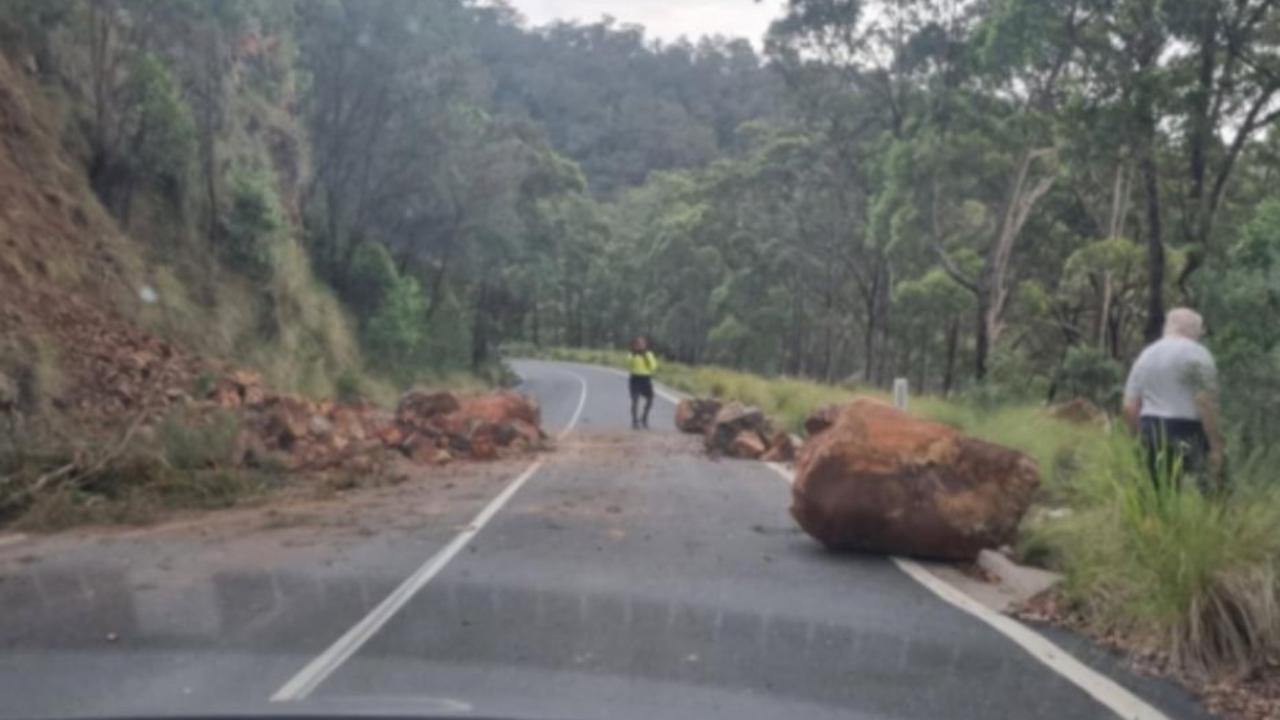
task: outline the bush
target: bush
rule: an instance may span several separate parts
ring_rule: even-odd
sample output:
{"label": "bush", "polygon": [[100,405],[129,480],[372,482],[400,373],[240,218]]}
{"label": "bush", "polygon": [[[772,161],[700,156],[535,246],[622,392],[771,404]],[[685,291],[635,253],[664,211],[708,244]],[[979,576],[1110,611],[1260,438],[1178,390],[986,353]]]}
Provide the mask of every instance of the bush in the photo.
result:
{"label": "bush", "polygon": [[231,267],[255,280],[264,281],[272,276],[275,264],[273,246],[285,224],[273,180],[268,174],[242,173],[233,178],[230,210],[224,222],[225,256]]}
{"label": "bush", "polygon": [[427,327],[423,347],[423,358],[426,364],[437,371],[444,371],[470,367],[471,362],[472,330],[470,319],[463,305],[450,290],[446,289],[441,294],[440,305],[433,313]]}
{"label": "bush", "polygon": [[369,350],[376,366],[386,371],[402,373],[414,367],[420,359],[426,328],[426,304],[421,290],[416,280],[407,277],[398,279],[365,327],[366,346]]}
{"label": "bush", "polygon": [[133,155],[128,159],[136,176],[154,183],[176,205],[181,204],[195,150],[195,126],[189,109],[163,62],[153,54],[148,53],[140,57],[134,65],[130,81],[138,115],[137,143]]}
{"label": "bush", "polygon": [[1101,407],[1118,407],[1124,374],[1124,369],[1119,362],[1092,347],[1076,346],[1067,351],[1059,376],[1060,389],[1070,398],[1084,398]]}
{"label": "bush", "polygon": [[369,320],[383,303],[387,296],[394,291],[400,276],[391,254],[383,244],[370,241],[360,244],[354,253],[344,286],[343,295],[361,321]]}

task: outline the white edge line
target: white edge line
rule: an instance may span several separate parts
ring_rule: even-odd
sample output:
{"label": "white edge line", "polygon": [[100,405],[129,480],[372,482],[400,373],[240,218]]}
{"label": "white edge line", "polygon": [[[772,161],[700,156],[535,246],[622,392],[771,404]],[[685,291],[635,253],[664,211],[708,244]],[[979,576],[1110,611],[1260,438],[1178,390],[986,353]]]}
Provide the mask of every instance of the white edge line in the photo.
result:
{"label": "white edge line", "polygon": [[[947,603],[979,619],[1013,642],[1039,661],[1075,685],[1120,717],[1129,720],[1169,720],[1167,716],[1114,681],[1087,666],[1046,638],[1013,619],[990,609],[935,575],[913,560],[899,557],[890,557],[894,564],[904,573]],[[783,477],[789,485],[794,483],[794,473],[779,463],[765,463],[773,470]]]}
{"label": "white edge line", "polygon": [[580,419],[581,414],[584,410],[587,397],[587,381],[580,374],[567,370],[561,370],[566,374],[571,376],[578,380],[581,386],[580,400],[574,412],[566,426],[557,437],[557,439],[562,439],[570,433]]}
{"label": "white edge line", "polygon": [[1077,686],[1120,717],[1130,720],[1168,720],[1167,716],[1114,681],[1084,664],[1043,636],[1009,617],[998,613],[979,603],[955,587],[942,580],[913,560],[894,556],[893,561],[898,568],[946,602],[984,622],[1019,646],[1033,657]]}
{"label": "white edge line", "polygon": [[[544,459],[538,459],[529,466],[497,496],[460,532],[443,548],[430,558],[371,611],[324,651],[299,671],[269,698],[272,703],[303,700],[355,653],[454,558],[484,527],[543,465]],[[580,381],[582,389],[580,400],[573,416],[558,437],[564,438],[577,423],[585,406],[587,394],[587,382],[579,375],[570,372]]]}

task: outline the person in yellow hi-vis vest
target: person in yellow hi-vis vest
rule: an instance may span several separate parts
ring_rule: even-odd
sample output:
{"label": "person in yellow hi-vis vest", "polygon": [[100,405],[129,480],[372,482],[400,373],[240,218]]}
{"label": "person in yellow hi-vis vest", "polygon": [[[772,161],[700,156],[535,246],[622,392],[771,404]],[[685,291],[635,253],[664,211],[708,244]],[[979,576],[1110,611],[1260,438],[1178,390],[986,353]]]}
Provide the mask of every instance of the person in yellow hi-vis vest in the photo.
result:
{"label": "person in yellow hi-vis vest", "polygon": [[[640,336],[632,341],[629,362],[630,377],[629,383],[633,429],[648,428],[648,420],[654,397],[652,377],[658,366],[656,355],[649,349],[647,338]],[[642,396],[645,400],[643,411],[639,411],[639,401]]]}

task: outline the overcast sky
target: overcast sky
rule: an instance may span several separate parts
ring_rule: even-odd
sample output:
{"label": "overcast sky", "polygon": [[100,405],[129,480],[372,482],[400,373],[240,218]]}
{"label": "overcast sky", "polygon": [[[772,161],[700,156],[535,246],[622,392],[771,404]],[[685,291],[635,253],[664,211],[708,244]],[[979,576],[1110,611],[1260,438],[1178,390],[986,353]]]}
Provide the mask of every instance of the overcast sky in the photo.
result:
{"label": "overcast sky", "polygon": [[734,37],[746,37],[758,46],[771,21],[780,14],[785,0],[766,0],[758,3],[753,0],[507,0],[535,26],[558,20],[597,21],[604,15],[611,15],[621,22],[639,24],[648,28],[647,36],[660,38],[665,41],[674,40],[684,35],[694,39],[701,36],[719,34]]}

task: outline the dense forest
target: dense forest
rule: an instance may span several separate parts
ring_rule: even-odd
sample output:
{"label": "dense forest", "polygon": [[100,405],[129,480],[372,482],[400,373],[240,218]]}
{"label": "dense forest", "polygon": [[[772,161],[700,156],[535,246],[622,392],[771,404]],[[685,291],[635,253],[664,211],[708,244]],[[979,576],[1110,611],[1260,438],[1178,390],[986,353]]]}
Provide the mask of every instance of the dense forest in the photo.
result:
{"label": "dense forest", "polygon": [[1205,312],[1235,417],[1266,428],[1266,410],[1280,395],[1280,332],[1272,319],[1280,302],[1280,199],[1273,190],[1280,170],[1280,4],[1270,0],[914,0],[790,0],[759,51],[743,38],[664,43],[612,20],[532,28],[503,2],[384,0],[251,1],[29,0],[3,4],[4,44],[50,91],[82,109],[68,118],[67,141],[85,162],[95,193],[121,224],[164,255],[184,246],[263,289],[282,271],[277,245],[289,236],[356,324],[360,350],[375,371],[404,380],[439,369],[485,366],[503,342],[613,347],[642,332],[667,356],[761,371],[884,385],[903,375],[925,392],[1114,399],[1124,363],[1159,332],[1165,309],[1187,303]]}

